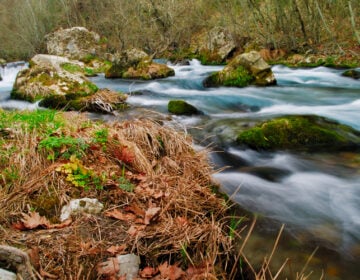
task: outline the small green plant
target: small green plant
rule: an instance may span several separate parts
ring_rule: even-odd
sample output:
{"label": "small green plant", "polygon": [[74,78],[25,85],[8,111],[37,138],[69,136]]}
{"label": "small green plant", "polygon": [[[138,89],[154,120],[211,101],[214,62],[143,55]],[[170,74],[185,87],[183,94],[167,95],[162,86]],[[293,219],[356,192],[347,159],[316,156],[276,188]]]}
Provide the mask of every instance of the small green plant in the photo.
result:
{"label": "small green plant", "polygon": [[239,218],[235,216],[232,216],[230,221],[229,230],[229,235],[230,239],[234,239],[235,238],[235,234],[236,230],[243,220],[243,217]]}
{"label": "small green plant", "polygon": [[49,154],[47,158],[50,160],[54,160],[61,156],[66,159],[69,159],[71,155],[75,154],[77,157],[81,158],[88,146],[83,139],[79,138],[75,138],[66,136],[50,136],[46,138],[39,142],[39,148],[45,149]]}
{"label": "small green plant", "polygon": [[82,161],[77,158],[75,154],[70,157],[70,162],[63,164],[55,170],[61,173],[66,174],[66,180],[76,187],[81,187],[85,190],[89,190],[92,186],[99,190],[103,189],[103,182],[106,181],[106,177],[104,173],[100,176],[97,176],[92,170],[87,168],[83,165]]}
{"label": "small green plant", "polygon": [[95,131],[94,136],[94,142],[102,145],[103,147],[108,141],[108,136],[109,132],[107,128],[105,128]]}
{"label": "small green plant", "polygon": [[123,164],[122,171],[122,176],[118,178],[117,179],[118,185],[119,183],[119,188],[127,192],[133,192],[135,187],[135,185],[130,182],[125,176],[125,167]]}

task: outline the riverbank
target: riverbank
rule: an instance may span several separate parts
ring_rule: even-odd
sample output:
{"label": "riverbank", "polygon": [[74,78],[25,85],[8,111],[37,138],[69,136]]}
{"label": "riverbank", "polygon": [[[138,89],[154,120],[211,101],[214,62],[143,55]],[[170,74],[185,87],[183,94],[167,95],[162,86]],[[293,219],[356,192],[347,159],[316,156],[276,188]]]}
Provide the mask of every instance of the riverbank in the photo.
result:
{"label": "riverbank", "polygon": [[[197,152],[193,149],[191,139],[182,133],[151,120],[142,120],[108,124],[90,121],[83,114],[43,111],[11,112],[1,111],[0,131],[1,175],[0,208],[2,229],[0,235],[3,245],[13,246],[29,253],[36,278],[43,279],[69,279],[75,277],[79,279],[117,279],[122,272],[108,264],[118,256],[133,253],[141,258],[139,279],[162,278],[179,279],[230,279],[231,270],[234,266],[233,276],[239,275],[241,267],[234,264],[236,256],[234,244],[235,234],[240,226],[236,218],[227,215],[229,204],[218,193],[210,177],[212,171],[207,161],[206,151]],[[75,199],[81,199],[80,207],[64,218],[64,207]],[[93,204],[86,199],[98,200]],[[9,264],[14,270],[14,263]]]}

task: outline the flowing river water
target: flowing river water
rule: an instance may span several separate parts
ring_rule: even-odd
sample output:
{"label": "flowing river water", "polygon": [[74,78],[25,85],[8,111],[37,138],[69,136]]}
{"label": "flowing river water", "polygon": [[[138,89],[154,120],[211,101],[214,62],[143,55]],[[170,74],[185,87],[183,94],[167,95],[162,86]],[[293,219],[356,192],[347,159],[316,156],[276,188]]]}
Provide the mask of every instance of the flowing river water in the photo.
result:
{"label": "flowing river water", "polygon": [[[271,152],[260,152],[236,146],[233,141],[237,131],[262,120],[288,114],[314,114],[332,119],[360,130],[360,81],[340,76],[345,71],[321,67],[309,69],[293,69],[278,65],[272,68],[278,82],[277,86],[267,87],[227,88],[204,88],[201,81],[211,73],[220,70],[223,66],[204,66],[194,59],[189,65],[180,66],[172,65],[176,73],[174,77],[153,81],[106,80],[102,74],[91,79],[99,86],[129,93],[128,103],[134,108],[144,108],[166,114],[168,101],[174,99],[183,99],[197,107],[203,114],[195,116],[173,116],[173,121],[181,125],[194,137],[196,145],[200,147],[211,146],[218,152],[211,153],[211,159],[216,168],[228,167],[213,176],[220,183],[224,192],[249,213],[257,213],[258,225],[245,248],[248,258],[254,263],[262,260],[265,254],[269,255],[274,241],[281,224],[285,224],[286,233],[281,240],[272,263],[276,271],[287,257],[291,260],[285,270],[289,277],[302,268],[314,248],[319,247],[307,270],[314,272],[308,279],[320,279],[323,272],[325,279],[360,279],[359,261],[360,257],[360,156],[358,151],[339,152],[333,153],[329,152],[295,153],[287,151]],[[38,105],[8,99],[17,72],[27,65],[9,64],[6,68],[0,69],[3,79],[0,83],[0,107],[7,109],[35,109]]]}

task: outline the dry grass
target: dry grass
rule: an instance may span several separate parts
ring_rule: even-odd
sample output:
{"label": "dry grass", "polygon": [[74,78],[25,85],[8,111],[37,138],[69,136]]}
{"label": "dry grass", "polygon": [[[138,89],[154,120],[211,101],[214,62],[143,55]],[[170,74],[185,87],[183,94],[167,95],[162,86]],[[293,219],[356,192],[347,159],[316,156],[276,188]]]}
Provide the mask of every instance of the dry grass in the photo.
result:
{"label": "dry grass", "polygon": [[[15,129],[5,145],[18,148],[17,152],[8,157],[8,164],[18,171],[19,176],[10,182],[3,174],[2,186],[0,190],[0,216],[1,226],[0,237],[4,244],[32,250],[39,256],[39,261],[33,265],[38,269],[54,275],[60,279],[97,279],[96,264],[112,255],[105,250],[113,245],[126,245],[126,252],[132,252],[142,256],[142,266],[150,265],[155,267],[166,260],[172,263],[179,262],[184,268],[188,264],[199,264],[207,261],[216,266],[216,272],[219,276],[226,275],[223,264],[230,260],[231,241],[227,235],[225,224],[218,221],[224,216],[227,209],[224,201],[211,191],[211,170],[204,153],[198,153],[193,150],[191,140],[183,134],[150,121],[135,121],[110,124],[91,123],[80,115],[69,113],[64,115],[71,122],[51,134],[54,136],[71,137],[84,140],[89,145],[80,160],[82,165],[97,175],[106,177],[99,190],[92,186],[87,190],[73,185],[56,169],[70,161],[61,157],[70,148],[65,145],[61,149],[59,157],[52,161],[45,158],[50,153],[39,147],[39,142],[48,136],[39,135],[37,130]],[[21,220],[22,214],[32,211],[38,212],[53,223],[59,222],[61,207],[73,198],[96,197],[105,204],[104,212],[115,209],[124,211],[126,206],[137,207],[145,211],[151,207],[160,207],[160,213],[146,227],[138,224],[105,217],[104,213],[96,216],[87,214],[76,216],[70,226],[60,229],[41,229],[25,231],[14,230],[13,225]],[[117,178],[124,177],[136,187],[132,193],[119,188]],[[107,130],[107,140],[103,143],[97,143],[94,139],[95,133],[101,130]],[[139,229],[130,235],[128,231],[132,226]]]}

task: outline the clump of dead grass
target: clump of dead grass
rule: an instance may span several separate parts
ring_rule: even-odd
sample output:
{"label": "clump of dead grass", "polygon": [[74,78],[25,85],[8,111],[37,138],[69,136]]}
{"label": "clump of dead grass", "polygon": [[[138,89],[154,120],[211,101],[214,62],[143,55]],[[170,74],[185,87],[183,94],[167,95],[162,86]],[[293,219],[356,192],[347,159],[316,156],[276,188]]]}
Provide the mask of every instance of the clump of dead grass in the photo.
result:
{"label": "clump of dead grass", "polygon": [[[70,113],[65,113],[66,124],[48,134],[41,134],[35,129],[31,130],[20,128],[15,131],[11,139],[4,139],[2,148],[18,147],[15,153],[7,158],[8,164],[18,171],[19,176],[10,182],[3,178],[0,194],[0,219],[2,226],[0,236],[4,244],[25,248],[35,251],[39,259],[35,266],[45,275],[49,273],[61,279],[97,279],[96,264],[113,255],[106,250],[113,245],[124,245],[126,252],[141,255],[143,266],[149,265],[155,267],[164,261],[178,263],[183,267],[208,262],[215,268],[213,274],[225,275],[223,264],[229,260],[232,246],[225,229],[225,223],[218,222],[228,209],[223,200],[211,191],[211,168],[208,163],[204,152],[197,152],[193,149],[191,139],[182,133],[148,120],[139,120],[108,124],[90,122],[81,115]],[[49,151],[39,148],[39,142],[48,136],[81,138],[88,146],[79,160],[84,168],[91,171],[92,176],[102,176],[101,188],[96,188],[90,184],[89,189],[77,187],[67,180],[65,175],[57,171],[59,166],[69,163],[70,159],[63,157],[69,148],[65,145],[59,149],[57,157],[51,160],[47,159]],[[72,199],[82,197],[98,198],[105,206],[104,213],[97,216],[84,214],[73,217],[73,222],[70,226],[54,229],[40,229],[21,232],[13,226],[22,219],[22,214],[31,211],[38,212],[54,223],[58,223],[61,207]],[[134,209],[140,209],[135,215],[140,216],[150,209],[160,209],[144,223],[133,220],[126,221],[105,216],[107,212],[115,210],[125,213],[134,212]],[[100,143],[95,141],[94,135],[100,130],[107,130],[107,141]],[[119,177],[135,187],[133,191],[126,191],[119,187]]]}

